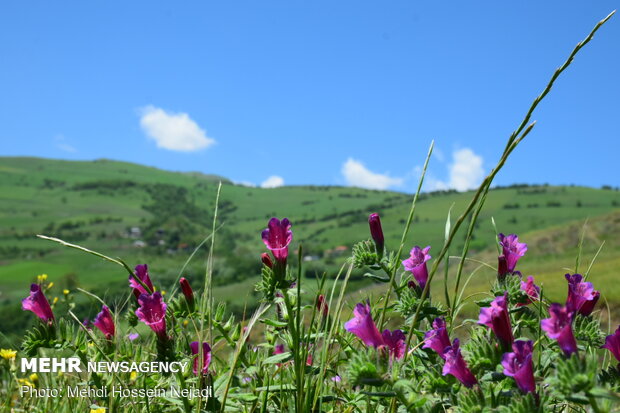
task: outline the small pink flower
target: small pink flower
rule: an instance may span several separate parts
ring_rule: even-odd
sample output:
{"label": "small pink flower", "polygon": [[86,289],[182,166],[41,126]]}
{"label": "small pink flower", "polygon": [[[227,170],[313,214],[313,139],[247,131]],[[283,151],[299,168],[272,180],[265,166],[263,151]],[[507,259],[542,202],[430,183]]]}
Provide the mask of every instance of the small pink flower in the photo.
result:
{"label": "small pink flower", "polygon": [[481,308],[478,323],[491,328],[496,336],[505,348],[510,348],[514,339],[511,327],[510,319],[508,311],[508,307],[507,292],[503,296],[499,296],[494,299],[490,307]]}
{"label": "small pink flower", "polygon": [[600,292],[595,290],[592,283],[582,281],[583,277],[579,274],[566,274],[565,277],[568,282],[568,293],[566,305],[583,316],[589,316],[592,312],[596,304],[600,297]]}
{"label": "small pink flower", "polygon": [[166,339],[166,322],[165,315],[167,306],[163,301],[161,294],[158,291],[150,295],[142,293],[138,299],[139,307],[135,312],[135,313],[139,320],[143,322],[155,332],[160,339]]}
{"label": "small pink flower", "polygon": [[262,239],[267,248],[271,250],[276,261],[281,263],[285,263],[288,255],[288,246],[292,240],[292,234],[290,221],[286,218],[281,221],[275,217],[270,220],[266,229],[262,231]]}
{"label": "small pink flower", "polygon": [[499,258],[499,265],[498,272],[501,277],[509,273],[513,273],[519,259],[524,256],[528,248],[526,243],[518,243],[518,236],[515,234],[505,235],[501,233],[498,236],[500,245],[502,248],[502,254]]}
{"label": "small pink flower", "polygon": [[377,348],[384,344],[382,336],[378,330],[372,318],[371,310],[369,302],[367,300],[366,304],[362,303],[357,304],[354,310],[354,318],[346,322],[344,326],[346,330],[352,333],[362,340],[367,346],[371,346]]}
{"label": "small pink flower", "polygon": [[29,296],[22,300],[22,309],[25,311],[31,311],[37,315],[41,320],[50,324],[54,321],[55,318],[50,305],[41,289],[40,284],[31,284],[30,292]]}
{"label": "small pink flower", "polygon": [[521,281],[521,290],[525,292],[528,297],[526,303],[519,303],[518,306],[524,306],[538,300],[540,295],[540,287],[534,284],[534,276],[528,276],[526,281]]}
{"label": "small pink flower", "polygon": [[384,343],[384,346],[388,348],[391,358],[399,360],[403,358],[406,351],[406,338],[403,332],[399,329],[392,331],[385,329],[382,334],[382,338]]}
{"label": "small pink flower", "polygon": [[440,357],[445,358],[444,353],[445,349],[451,346],[450,338],[449,337],[444,319],[440,318],[435,318],[432,324],[433,329],[430,330],[425,333],[424,343],[423,348],[430,348],[436,352]]}
{"label": "small pink flower", "polygon": [[607,336],[605,340],[605,344],[600,348],[604,348],[610,351],[616,359],[616,360],[620,362],[620,325],[613,334]]}
{"label": "small pink flower", "polygon": [[572,329],[572,323],[574,316],[574,311],[567,306],[563,306],[557,303],[553,303],[549,308],[550,318],[541,320],[541,327],[546,333],[548,337],[557,341],[560,347],[566,356],[569,356],[578,351],[577,344]]}
{"label": "small pink flower", "polygon": [[190,342],[190,347],[192,354],[196,355],[193,362],[193,373],[198,376],[199,372],[199,360],[202,356],[202,366],[201,373],[206,374],[208,370],[211,360],[211,349],[208,343],[204,342],[202,344],[202,355],[198,355],[200,346],[198,341]]}
{"label": "small pink flower", "polygon": [[428,246],[422,250],[419,246],[414,246],[410,252],[410,258],[402,261],[402,263],[406,271],[411,271],[421,289],[424,289],[428,280],[428,274],[426,262],[432,258],[428,253],[432,247]]}
{"label": "small pink flower", "polygon": [[147,264],[136,265],[134,275],[139,279],[150,289],[148,291],[130,275],[129,278],[129,284],[134,290],[134,294],[137,298],[141,294],[151,294],[154,290],[154,288],[148,273],[148,268]]}
{"label": "small pink flower", "polygon": [[532,353],[533,349],[533,345],[532,341],[516,340],[512,346],[513,352],[505,353],[503,356],[501,363],[504,369],[504,374],[515,379],[517,385],[522,392],[526,393],[530,392],[535,393],[535,381],[533,371]]}
{"label": "small pink flower", "polygon": [[112,314],[107,306],[103,304],[101,312],[98,313],[94,321],[93,320],[93,325],[99,329],[103,333],[107,339],[113,338],[115,334],[115,327],[114,320]]}
{"label": "small pink flower", "polygon": [[468,367],[461,353],[459,346],[459,340],[455,339],[452,345],[446,349],[444,353],[445,359],[445,363],[442,372],[444,376],[449,374],[454,376],[456,378],[464,385],[469,388],[473,387],[477,382],[477,380]]}

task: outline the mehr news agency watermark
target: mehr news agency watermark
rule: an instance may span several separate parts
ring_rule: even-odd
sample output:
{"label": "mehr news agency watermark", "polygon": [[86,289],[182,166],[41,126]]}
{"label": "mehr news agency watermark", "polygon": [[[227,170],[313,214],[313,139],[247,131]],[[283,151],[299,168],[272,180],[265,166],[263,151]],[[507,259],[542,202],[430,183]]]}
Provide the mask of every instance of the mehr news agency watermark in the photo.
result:
{"label": "mehr news agency watermark", "polygon": [[[80,373],[84,371],[95,373],[134,373],[138,374],[163,373],[183,373],[190,362],[150,362],[108,361],[88,362],[84,367],[78,357],[62,358],[44,358],[21,358],[21,373]],[[121,385],[116,385],[109,387],[93,387],[86,385],[70,385],[58,388],[37,388],[27,385],[22,385],[19,389],[20,397],[56,398],[61,397],[77,398],[92,397],[103,398],[112,397],[129,398],[184,397],[189,399],[196,398],[212,398],[212,386],[206,386],[202,389],[196,388],[188,388],[184,389],[175,387],[134,388]]]}

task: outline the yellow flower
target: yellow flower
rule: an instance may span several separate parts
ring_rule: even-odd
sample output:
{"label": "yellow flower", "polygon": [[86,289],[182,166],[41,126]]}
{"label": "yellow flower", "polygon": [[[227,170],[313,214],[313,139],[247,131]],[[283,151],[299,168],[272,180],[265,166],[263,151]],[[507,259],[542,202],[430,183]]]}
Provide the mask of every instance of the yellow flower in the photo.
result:
{"label": "yellow flower", "polygon": [[64,289],[63,292],[64,295],[67,295],[71,292],[67,289]]}
{"label": "yellow flower", "polygon": [[89,341],[87,345],[89,347],[93,347],[94,345],[95,344],[91,341]]}
{"label": "yellow flower", "polygon": [[130,374],[130,381],[135,381],[137,377],[137,372],[133,371]]}
{"label": "yellow flower", "polygon": [[50,282],[47,287],[47,289],[49,289],[53,287],[54,286],[54,282]]}
{"label": "yellow flower", "polygon": [[15,359],[17,353],[18,352],[13,350],[7,349],[1,349],[0,352],[0,356],[6,360],[11,360]]}
{"label": "yellow flower", "polygon": [[29,376],[29,380],[34,383],[38,382],[38,375],[35,373],[34,373]]}
{"label": "yellow flower", "polygon": [[54,297],[53,300],[53,305],[58,304],[56,303],[60,300],[59,299],[58,297]]}
{"label": "yellow flower", "polygon": [[18,378],[17,380],[19,384],[24,385],[31,387],[35,387],[33,383],[27,379],[23,378]]}
{"label": "yellow flower", "polygon": [[183,326],[186,327],[188,327],[186,326],[190,323],[189,322],[188,320],[184,320],[183,322]]}
{"label": "yellow flower", "polygon": [[41,274],[37,276],[37,281],[40,283],[44,282],[46,279],[47,281],[48,275],[46,274]]}
{"label": "yellow flower", "polygon": [[96,407],[98,408],[92,408],[90,409],[90,413],[105,413],[106,411],[106,409],[101,407]]}
{"label": "yellow flower", "polygon": [[162,289],[161,295],[164,296],[166,295],[167,291],[163,290]]}

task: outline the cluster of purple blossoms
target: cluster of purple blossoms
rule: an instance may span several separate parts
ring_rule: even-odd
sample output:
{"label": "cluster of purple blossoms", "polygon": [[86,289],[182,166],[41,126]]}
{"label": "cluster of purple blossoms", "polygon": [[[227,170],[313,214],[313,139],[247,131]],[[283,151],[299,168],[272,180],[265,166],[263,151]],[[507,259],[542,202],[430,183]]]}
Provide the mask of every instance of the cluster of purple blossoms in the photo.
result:
{"label": "cluster of purple blossoms", "polygon": [[450,374],[460,381],[466,387],[470,388],[477,384],[477,380],[468,367],[466,362],[463,357],[461,352],[459,339],[455,339],[451,343],[447,330],[445,320],[441,318],[436,318],[432,324],[433,329],[426,332],[425,335],[423,348],[430,348],[436,352],[440,357],[445,360],[442,373],[446,375]]}
{"label": "cluster of purple blossoms", "polygon": [[[293,234],[291,230],[291,222],[286,218],[280,220],[274,216],[268,223],[268,227],[262,231],[261,236],[266,247],[271,251],[276,262],[281,268],[285,268],[288,255],[288,246],[292,240]],[[262,260],[264,264],[271,268],[273,265],[269,256],[265,254],[262,255]]]}
{"label": "cluster of purple blossoms", "polygon": [[381,349],[387,349],[391,359],[403,359],[406,349],[406,338],[404,334],[401,330],[397,330],[391,331],[387,329],[380,333],[372,317],[370,305],[368,301],[365,303],[358,303],[354,309],[354,317],[350,320],[346,322],[344,326],[346,330],[360,338],[366,346]]}

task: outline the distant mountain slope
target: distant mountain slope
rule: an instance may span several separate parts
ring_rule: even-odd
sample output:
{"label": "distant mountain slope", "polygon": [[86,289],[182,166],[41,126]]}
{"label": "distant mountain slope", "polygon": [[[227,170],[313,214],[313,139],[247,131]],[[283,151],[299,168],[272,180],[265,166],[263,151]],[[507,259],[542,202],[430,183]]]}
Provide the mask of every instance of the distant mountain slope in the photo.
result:
{"label": "distant mountain slope", "polygon": [[[37,233],[57,236],[115,256],[122,256],[133,265],[148,261],[154,274],[166,283],[174,279],[193,249],[210,231],[218,181],[223,181],[218,219],[221,226],[216,235],[216,266],[215,282],[223,286],[242,285],[259,273],[258,255],[264,250],[259,234],[271,216],[288,217],[293,223],[294,239],[292,250],[303,244],[307,273],[334,271],[349,253],[353,242],[368,238],[367,215],[373,211],[381,214],[388,245],[395,246],[399,242],[411,201],[411,194],[344,187],[295,186],[272,189],[251,188],[233,184],[228,180],[212,175],[172,172],[129,163],[104,160],[83,162],[30,158],[6,158],[0,158],[0,300],[22,296],[29,282],[39,273],[47,273],[63,286],[99,286],[104,292],[124,291],[126,276],[108,263],[36,238]],[[482,213],[472,246],[472,253],[486,250],[494,242],[490,216],[494,217],[500,231],[522,234],[605,216],[620,209],[620,191],[581,187],[521,186],[491,190]],[[471,197],[471,193],[439,192],[422,195],[406,246],[433,245],[431,252],[438,251],[442,242],[446,217],[450,207],[454,218],[463,209]],[[197,283],[204,273],[204,254],[198,254],[184,273]],[[534,248],[530,254],[539,254]]]}

